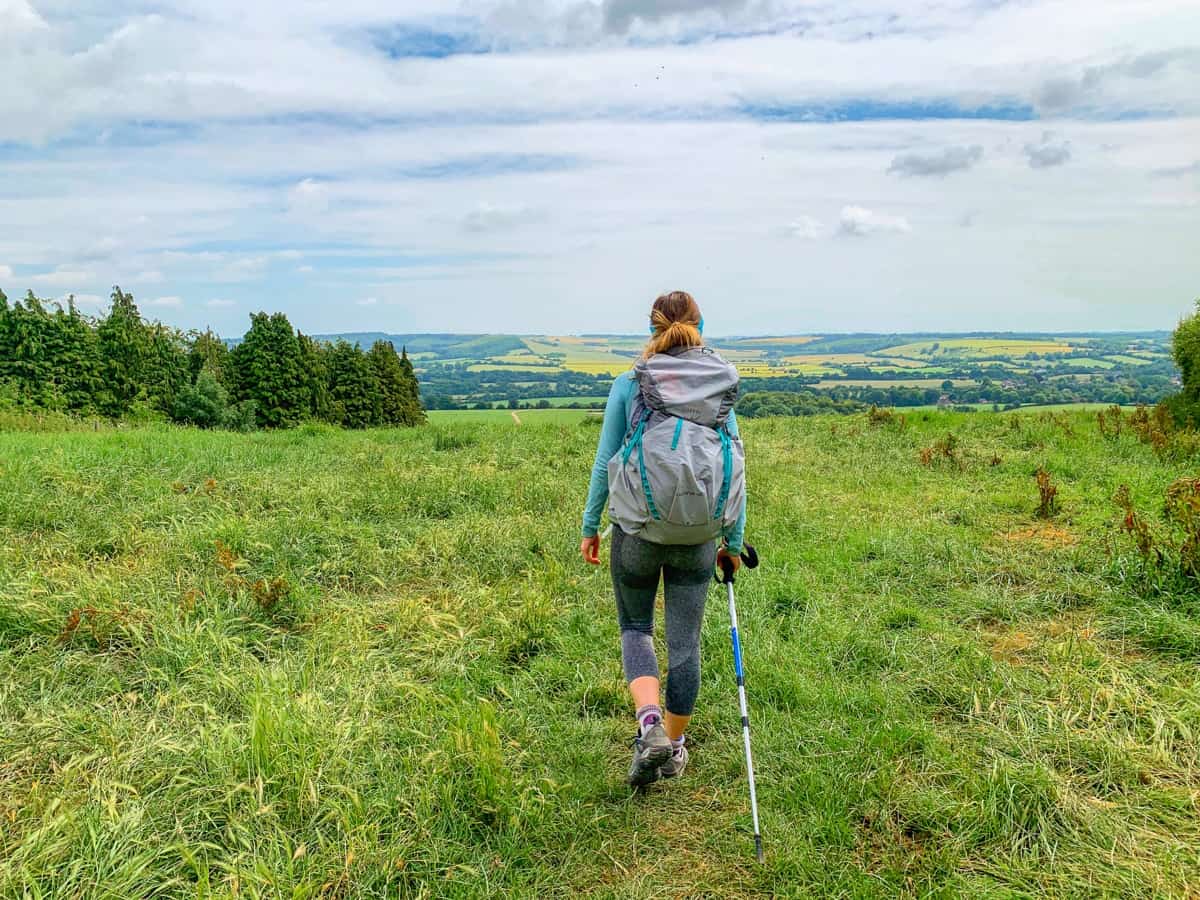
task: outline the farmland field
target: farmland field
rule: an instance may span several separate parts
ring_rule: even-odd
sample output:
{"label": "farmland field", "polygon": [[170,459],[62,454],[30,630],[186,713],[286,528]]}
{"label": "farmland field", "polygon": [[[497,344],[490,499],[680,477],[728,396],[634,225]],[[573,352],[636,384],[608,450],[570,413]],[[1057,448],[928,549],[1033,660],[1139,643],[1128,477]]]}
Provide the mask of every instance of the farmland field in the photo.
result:
{"label": "farmland field", "polygon": [[[843,397],[880,389],[900,391],[881,400],[876,392],[871,402],[915,406],[931,402],[919,391],[937,388],[947,378],[954,384],[952,402],[1016,405],[1052,402],[1155,402],[1171,389],[1170,380],[1176,373],[1165,333],[1078,335],[812,335],[796,337],[714,337],[711,344],[735,364],[750,390],[840,391]],[[514,400],[527,406],[535,398],[552,397],[571,402],[579,397],[605,394],[612,378],[634,365],[645,339],[638,336],[492,336],[442,336],[437,355],[424,350],[415,358],[425,393],[433,398],[435,408],[474,406]],[[1050,396],[1040,386],[1063,374],[1077,375],[1071,390]],[[421,336],[393,336],[398,347],[407,339],[422,348],[430,342]],[[538,379],[542,384],[513,384],[524,377]]]}
{"label": "farmland field", "polygon": [[[572,423],[441,420],[418,430],[346,432],[323,426],[245,435],[158,427],[0,437],[0,897],[862,896],[1195,896],[1200,889],[1200,674],[1200,627],[1194,588],[1154,593],[1111,498],[1121,483],[1157,530],[1165,488],[1195,465],[1161,460],[1128,431],[1102,438],[1092,412],[1054,414],[919,413],[872,428],[866,416],[746,421],[750,494],[749,534],[765,563],[737,581],[767,864],[754,864],[726,615],[716,590],[705,620],[703,681],[685,777],[633,797],[622,783],[632,731],[608,576],[578,561],[578,520],[597,431]],[[1057,510],[1040,520],[1033,472],[1044,465],[1058,487]],[[921,465],[920,450],[954,435],[950,460]]]}
{"label": "farmland field", "polygon": [[882,351],[882,355],[912,357],[920,355],[1006,356],[1014,358],[1022,358],[1032,353],[1058,353],[1069,352],[1073,348],[1070,344],[1053,341],[986,339],[966,339],[944,338],[944,339],[899,345]]}

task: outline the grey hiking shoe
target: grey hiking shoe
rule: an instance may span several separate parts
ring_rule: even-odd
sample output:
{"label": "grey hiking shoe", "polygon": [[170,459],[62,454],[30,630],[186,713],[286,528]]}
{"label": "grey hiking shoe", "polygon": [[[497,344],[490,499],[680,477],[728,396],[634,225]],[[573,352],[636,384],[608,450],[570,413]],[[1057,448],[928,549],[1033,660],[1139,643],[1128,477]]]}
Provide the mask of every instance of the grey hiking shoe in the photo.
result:
{"label": "grey hiking shoe", "polygon": [[681,743],[678,748],[674,748],[671,757],[659,768],[659,775],[665,779],[674,778],[682,775],[689,759],[689,755],[685,745]]}
{"label": "grey hiking shoe", "polygon": [[669,760],[672,754],[673,746],[662,725],[656,723],[633,739],[634,753],[627,780],[631,787],[641,787],[658,780],[660,767]]}

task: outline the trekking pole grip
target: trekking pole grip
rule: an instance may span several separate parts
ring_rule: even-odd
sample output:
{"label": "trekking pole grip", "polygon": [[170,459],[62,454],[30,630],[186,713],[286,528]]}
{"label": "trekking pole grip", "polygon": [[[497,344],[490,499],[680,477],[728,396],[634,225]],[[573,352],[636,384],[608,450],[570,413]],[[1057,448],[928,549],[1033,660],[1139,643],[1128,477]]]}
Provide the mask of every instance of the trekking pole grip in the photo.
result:
{"label": "trekking pole grip", "polygon": [[723,577],[720,579],[720,583],[727,584],[731,584],[735,581],[733,565],[731,560],[727,557],[719,559],[719,565],[721,569]]}

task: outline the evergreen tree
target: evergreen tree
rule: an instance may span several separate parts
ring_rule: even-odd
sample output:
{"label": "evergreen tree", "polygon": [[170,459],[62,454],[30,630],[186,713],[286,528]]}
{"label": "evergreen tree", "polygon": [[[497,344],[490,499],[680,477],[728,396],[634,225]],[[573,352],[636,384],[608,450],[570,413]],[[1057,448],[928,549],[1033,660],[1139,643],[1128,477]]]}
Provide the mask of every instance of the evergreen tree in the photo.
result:
{"label": "evergreen tree", "polygon": [[53,379],[53,371],[48,351],[53,325],[51,317],[39,299],[30,290],[25,300],[9,306],[6,298],[0,309],[0,381],[11,383],[21,401],[40,407],[59,407]]}
{"label": "evergreen tree", "polygon": [[150,338],[149,351],[143,373],[145,397],[155,409],[169,414],[174,406],[175,399],[181,389],[192,383],[188,358],[186,340],[179,331],[157,322],[147,328]]}
{"label": "evergreen tree", "polygon": [[411,424],[407,420],[408,414],[407,405],[409,391],[405,373],[399,357],[395,352],[393,344],[389,341],[379,340],[374,343],[369,354],[379,385],[381,400],[381,418],[382,424],[397,426]]}
{"label": "evergreen tree", "polygon": [[194,382],[203,370],[207,369],[227,392],[231,386],[231,370],[230,353],[226,342],[209,329],[202,332],[193,334],[188,353],[188,366],[191,377]]}
{"label": "evergreen tree", "polygon": [[406,346],[402,351],[400,362],[404,378],[405,391],[403,424],[409,426],[417,426],[425,423],[427,419],[420,397],[419,384],[411,360],[407,357]]}
{"label": "evergreen tree", "polygon": [[240,344],[235,347],[231,355],[236,397],[239,401],[254,400],[258,421],[263,427],[276,428],[291,427],[304,419],[309,413],[311,399],[302,364],[300,343],[286,316],[280,312],[271,315],[262,312],[251,315],[251,326]]}
{"label": "evergreen tree", "polygon": [[142,318],[131,294],[123,293],[118,286],[113,288],[109,315],[97,326],[97,336],[103,382],[98,398],[99,411],[114,418],[129,413],[133,403],[143,391],[147,361],[152,352],[152,337]]}
{"label": "evergreen tree", "polygon": [[367,355],[356,345],[352,345],[340,339],[327,353],[334,421],[346,428],[366,428],[382,423],[383,407],[383,396],[375,369]]}
{"label": "evergreen tree", "polygon": [[328,352],[322,344],[303,334],[298,334],[302,371],[309,398],[308,416],[314,420],[331,422],[335,421],[330,393],[330,378],[326,357]]}
{"label": "evergreen tree", "polygon": [[51,350],[53,362],[53,374],[58,392],[65,404],[67,410],[77,414],[88,415],[97,412],[97,402],[103,387],[103,374],[99,343],[96,331],[89,320],[79,313],[71,295],[65,310],[59,307],[55,314]]}

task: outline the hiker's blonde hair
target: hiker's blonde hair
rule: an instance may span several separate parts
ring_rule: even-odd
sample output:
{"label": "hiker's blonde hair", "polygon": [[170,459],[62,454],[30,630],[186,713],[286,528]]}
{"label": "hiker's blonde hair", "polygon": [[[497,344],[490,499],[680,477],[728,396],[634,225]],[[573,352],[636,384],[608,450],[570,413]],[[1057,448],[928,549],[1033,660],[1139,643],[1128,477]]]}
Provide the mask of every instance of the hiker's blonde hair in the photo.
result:
{"label": "hiker's blonde hair", "polygon": [[683,291],[674,291],[660,296],[655,300],[650,315],[650,325],[655,330],[643,354],[648,357],[679,347],[700,347],[703,343],[699,327],[702,320],[699,306],[691,295]]}

